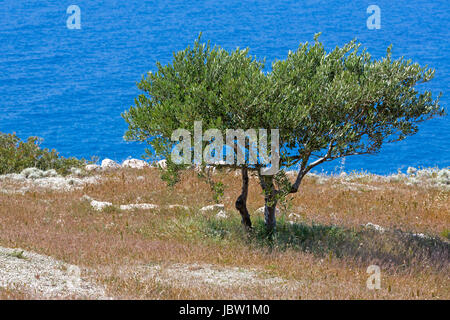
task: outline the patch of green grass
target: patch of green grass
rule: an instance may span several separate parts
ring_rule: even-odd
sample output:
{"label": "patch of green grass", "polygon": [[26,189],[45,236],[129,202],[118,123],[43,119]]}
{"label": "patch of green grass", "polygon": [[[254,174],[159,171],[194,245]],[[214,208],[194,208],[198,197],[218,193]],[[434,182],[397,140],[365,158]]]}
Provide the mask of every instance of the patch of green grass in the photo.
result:
{"label": "patch of green grass", "polygon": [[256,240],[268,246],[284,250],[288,248],[310,252],[320,255],[324,255],[331,251],[337,256],[342,256],[341,249],[351,247],[357,247],[359,242],[358,236],[354,231],[345,229],[335,226],[296,224],[298,223],[290,224],[280,220],[277,226],[277,231],[272,235],[267,233],[264,223],[261,219],[256,226]]}
{"label": "patch of green grass", "polygon": [[103,212],[109,214],[117,214],[121,213],[121,211],[117,206],[111,205],[107,205],[109,206],[104,207],[102,211]]}
{"label": "patch of green grass", "polygon": [[13,251],[14,252],[8,254],[8,256],[17,258],[19,259],[28,260],[28,258],[23,255],[24,251],[23,250],[19,251],[20,250],[17,250]]}
{"label": "patch of green grass", "polygon": [[450,231],[449,229],[445,229],[441,234],[441,236],[445,238],[450,240]]}
{"label": "patch of green grass", "polygon": [[242,227],[238,218],[222,220],[212,219],[206,220],[204,224],[204,231],[208,236],[217,240],[238,240],[256,244],[261,247],[279,250],[291,249],[312,252],[316,254],[328,254],[330,250],[335,252],[335,255],[340,256],[340,248],[344,246],[349,246],[358,247],[359,241],[357,233],[351,230],[347,230],[336,226],[332,226],[297,224],[291,224],[282,218],[277,223],[276,233],[269,233],[266,229],[263,218],[258,218],[254,220],[253,228],[248,235]]}
{"label": "patch of green grass", "polygon": [[253,229],[249,233],[245,232],[238,218],[225,220],[207,219],[203,220],[203,232],[215,242],[230,242],[234,241],[244,245],[257,246],[265,249],[282,251],[289,250],[296,250],[314,254],[321,257],[344,259],[366,266],[372,263],[378,264],[386,269],[404,269],[415,266],[419,269],[426,265],[437,269],[448,268],[450,264],[450,245],[438,239],[424,239],[399,231],[380,233],[375,230],[363,228],[345,228],[334,225],[291,223],[281,216],[277,223],[276,233],[268,233],[262,218],[254,219]]}

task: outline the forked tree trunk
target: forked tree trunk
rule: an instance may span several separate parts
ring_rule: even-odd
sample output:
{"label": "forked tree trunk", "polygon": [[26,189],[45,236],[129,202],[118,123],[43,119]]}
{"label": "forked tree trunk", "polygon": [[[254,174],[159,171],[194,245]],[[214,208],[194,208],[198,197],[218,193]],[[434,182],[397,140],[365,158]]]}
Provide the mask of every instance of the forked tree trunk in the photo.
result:
{"label": "forked tree trunk", "polygon": [[241,195],[237,198],[235,205],[236,209],[240,212],[242,219],[242,223],[246,229],[251,229],[252,227],[250,216],[247,208],[248,186],[249,182],[248,173],[248,169],[246,168],[242,168],[242,182],[243,182]]}

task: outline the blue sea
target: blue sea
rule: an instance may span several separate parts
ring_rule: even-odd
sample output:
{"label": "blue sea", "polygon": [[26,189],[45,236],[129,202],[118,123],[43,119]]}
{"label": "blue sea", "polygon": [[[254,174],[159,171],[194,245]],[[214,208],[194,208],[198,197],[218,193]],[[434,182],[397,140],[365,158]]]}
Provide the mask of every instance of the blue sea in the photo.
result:
{"label": "blue sea", "polygon": [[[354,38],[358,39],[376,59],[383,56],[389,44],[393,44],[393,56],[403,56],[436,69],[435,79],[422,87],[437,93],[443,92],[442,104],[448,111],[450,78],[449,39],[450,3],[446,0],[401,0],[315,1],[285,0],[169,1],[92,1],[76,0],[66,1],[0,0],[0,132],[16,132],[19,137],[37,136],[44,137],[44,147],[55,148],[64,156],[111,158],[118,161],[144,154],[145,144],[123,142],[123,135],[127,127],[120,114],[132,105],[135,97],[140,93],[135,84],[148,70],[155,70],[155,62],[167,63],[171,60],[173,52],[183,49],[194,41],[201,31],[204,39],[228,49],[249,47],[251,54],[261,58],[266,57],[267,65],[277,59],[284,59],[289,50],[295,50],[301,42],[312,41],[315,33],[322,32],[321,39],[329,50]],[[450,126],[449,117],[432,120],[422,125],[418,134],[401,142],[384,146],[378,155],[348,157],[344,163],[338,161],[322,166],[319,170],[330,172],[337,170],[363,170],[379,174],[387,174],[401,170],[405,171],[408,166],[441,167],[450,166]],[[378,5],[381,11],[381,28],[369,30],[366,24],[368,5]],[[67,29],[66,21],[70,15],[66,11],[71,4],[79,5],[81,16],[81,29]]]}

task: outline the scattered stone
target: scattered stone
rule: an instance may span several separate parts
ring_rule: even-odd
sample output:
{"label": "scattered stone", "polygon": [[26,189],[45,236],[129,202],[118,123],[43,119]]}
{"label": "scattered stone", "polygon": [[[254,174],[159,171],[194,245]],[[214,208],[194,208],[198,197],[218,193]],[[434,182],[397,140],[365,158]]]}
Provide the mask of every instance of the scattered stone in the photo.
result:
{"label": "scattered stone", "polygon": [[128,210],[139,209],[146,210],[151,209],[155,209],[159,208],[159,206],[154,204],[143,203],[141,204],[135,204],[121,205],[118,207],[122,210]]}
{"label": "scattered stone", "polygon": [[85,170],[89,172],[94,171],[100,171],[101,169],[101,167],[99,165],[95,164],[89,164],[85,166]]}
{"label": "scattered stone", "polygon": [[450,185],[450,169],[443,169],[439,171],[437,175],[437,179],[438,183],[442,184],[443,185]]}
{"label": "scattered stone", "polygon": [[84,195],[79,199],[82,201],[89,201],[89,202],[93,200],[90,196],[86,195]]}
{"label": "scattered stone", "polygon": [[209,205],[201,208],[200,211],[203,212],[214,210],[224,210],[224,204],[216,204],[212,205]]}
{"label": "scattered stone", "polygon": [[299,214],[293,213],[291,213],[287,216],[290,218],[296,220],[298,220],[302,218]]}
{"label": "scattered stone", "polygon": [[[380,226],[369,222],[364,226],[367,228],[371,228],[381,233],[383,233],[387,230],[386,229]],[[413,237],[416,237],[424,239],[431,239],[431,237],[422,233],[406,233],[408,232],[404,233]]]}
{"label": "scattered stone", "polygon": [[449,189],[450,187],[450,167],[441,169],[435,168],[430,168],[418,169],[413,167],[409,167],[406,174],[400,172],[396,174],[390,175],[382,178],[388,181],[398,181],[403,182],[408,185],[415,185],[429,187],[436,187],[440,188]]}
{"label": "scattered stone", "polygon": [[422,233],[415,233],[411,234],[412,236],[417,237],[424,239],[429,239],[430,237]]}
{"label": "scattered stone", "polygon": [[220,210],[216,215],[215,217],[219,219],[227,219],[228,217],[227,213],[223,210]]}
{"label": "scattered stone", "polygon": [[113,170],[121,168],[120,164],[110,159],[104,159],[101,164],[101,168],[104,170]]}
{"label": "scattered stone", "polygon": [[162,169],[166,169],[167,167],[167,161],[164,159],[157,162],[157,167],[158,167]]}
{"label": "scattered stone", "polygon": [[42,188],[47,189],[51,189],[57,191],[69,191],[82,188],[87,184],[93,184],[97,183],[101,179],[97,176],[88,177],[82,178],[70,177],[64,177],[58,176],[60,177],[55,177],[49,178],[39,179],[35,181],[35,185]]}
{"label": "scattered stone", "polygon": [[47,177],[54,177],[58,176],[56,170],[52,169],[45,171],[39,169],[32,167],[34,168],[27,168],[22,171],[21,174],[24,178],[33,179],[37,179]]}
{"label": "scattered stone", "polygon": [[94,184],[100,182],[100,176],[80,177],[76,177],[73,175],[65,176],[61,176],[53,169],[45,171],[35,168],[28,168],[23,170],[20,174],[8,174],[0,176],[0,181],[12,181],[19,184],[13,185],[7,185],[1,189],[1,192],[11,194],[21,193],[22,194],[30,190],[37,190],[42,189],[65,192],[81,188],[87,184]]}
{"label": "scattered stone", "polygon": [[384,228],[380,226],[369,222],[364,226],[367,228],[371,228],[382,233],[385,232],[385,228]]}
{"label": "scattered stone", "polygon": [[8,174],[2,175],[0,177],[0,181],[6,180],[21,181],[25,180],[27,178],[24,175],[15,173],[10,173],[12,174]]}
{"label": "scattered stone", "polygon": [[82,169],[78,168],[72,167],[70,170],[72,174],[73,175],[78,176],[82,176],[84,173]]}
{"label": "scattered stone", "polygon": [[90,204],[95,210],[99,211],[103,211],[105,208],[113,206],[113,204],[109,202],[104,202],[93,200],[92,201],[91,199]]}
{"label": "scattered stone", "polygon": [[[89,196],[88,195],[84,195],[79,199],[83,201],[88,201],[93,208],[98,211],[101,211],[108,207],[116,207],[111,202],[99,201],[95,200]],[[159,206],[154,204],[142,203],[136,203],[138,204],[133,204],[121,205],[117,207],[118,209],[123,210],[127,210],[140,209],[144,210],[155,209],[159,208]]]}
{"label": "scattered stone", "polygon": [[122,167],[137,169],[142,169],[146,167],[149,167],[149,165],[146,161],[138,159],[128,159],[123,162]]}
{"label": "scattered stone", "polygon": [[171,209],[180,208],[185,210],[189,210],[189,207],[184,205],[175,204],[173,205],[168,205],[168,208]]}

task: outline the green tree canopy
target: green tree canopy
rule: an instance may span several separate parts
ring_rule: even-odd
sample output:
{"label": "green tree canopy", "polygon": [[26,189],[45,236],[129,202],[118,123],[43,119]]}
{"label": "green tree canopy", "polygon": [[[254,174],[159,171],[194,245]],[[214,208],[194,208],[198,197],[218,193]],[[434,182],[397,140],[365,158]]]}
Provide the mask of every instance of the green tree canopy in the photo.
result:
{"label": "green tree canopy", "polygon": [[[143,141],[152,145],[156,155],[167,156],[174,144],[170,139],[173,131],[181,127],[192,132],[195,121],[202,120],[204,129],[217,128],[225,135],[227,129],[249,129],[254,128],[279,129],[281,167],[296,165],[298,173],[295,183],[286,182],[283,172],[267,176],[259,175],[261,186],[265,194],[265,214],[267,226],[272,230],[275,225],[275,209],[278,199],[288,194],[297,192],[303,178],[312,168],[324,162],[351,155],[372,154],[379,152],[383,144],[402,140],[418,131],[418,124],[433,117],[444,115],[444,110],[439,104],[439,97],[434,99],[430,91],[419,92],[418,85],[430,81],[435,71],[403,58],[393,59],[390,45],[384,58],[375,59],[354,40],[329,52],[325,50],[317,34],[314,38],[314,43],[302,43],[295,52],[290,52],[285,60],[275,61],[269,73],[264,71],[265,62],[249,55],[249,49],[228,51],[219,47],[201,43],[199,37],[193,46],[174,54],[172,62],[164,66],[157,62],[157,72],[150,72],[142,78],[138,86],[143,92],[135,101],[135,105],[122,114],[129,126],[125,139]],[[246,205],[248,186],[248,172],[258,172],[259,166],[237,165],[233,167],[242,169],[243,185],[242,193],[236,202],[236,207],[241,213],[244,225],[252,227]]]}

